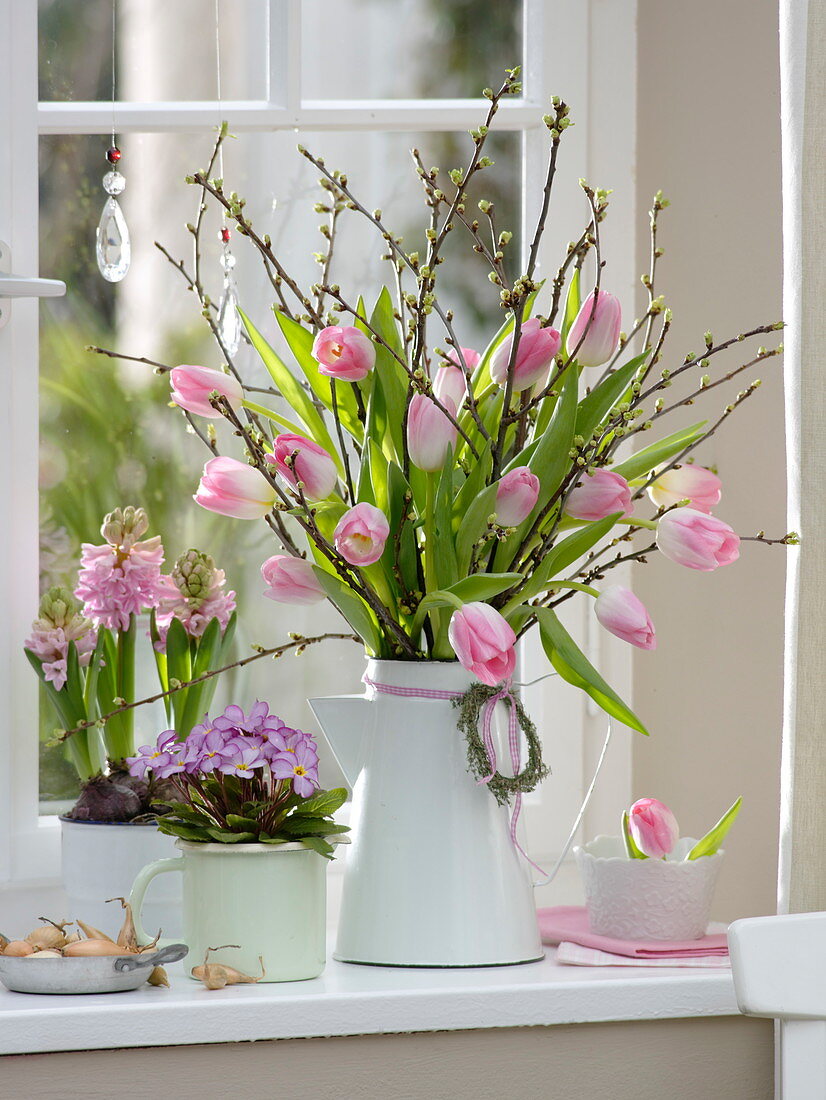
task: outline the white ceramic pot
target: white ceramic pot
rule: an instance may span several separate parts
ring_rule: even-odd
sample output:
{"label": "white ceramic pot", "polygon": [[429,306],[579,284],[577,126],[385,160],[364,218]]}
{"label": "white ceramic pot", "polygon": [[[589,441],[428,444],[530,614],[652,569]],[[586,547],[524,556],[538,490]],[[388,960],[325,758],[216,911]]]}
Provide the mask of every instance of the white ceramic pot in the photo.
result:
{"label": "white ceramic pot", "polygon": [[233,943],[240,946],[210,954],[210,962],[224,963],[255,977],[261,973],[260,957],[263,961],[266,982],[305,980],[320,975],[326,962],[326,859],[297,842],[277,846],[258,843],[229,844],[176,841],[182,856],[152,862],[137,875],[130,897],[139,941],[147,944],[151,938],[144,929],[145,894],[152,879],[164,874],[162,882],[181,881],[169,872],[181,872],[183,879],[183,941],[191,949],[187,969],[203,962],[207,948]]}
{"label": "white ceramic pot", "polygon": [[697,841],[691,838],[682,838],[667,859],[628,859],[621,837],[599,836],[582,848],[576,847],[574,851],[583,881],[591,930],[597,934],[625,940],[680,941],[698,939],[706,933],[714,889],[724,852],[690,861],[684,858]]}
{"label": "white ceramic pot", "polygon": [[[137,874],[148,862],[175,854],[174,838],[160,832],[155,824],[92,823],[62,819],[62,873],[68,901],[67,917],[73,920],[79,918],[109,934],[116,933],[122,922],[123,914],[119,903],[106,903],[108,898],[127,897]],[[145,922],[150,929],[162,929],[165,938],[179,939],[182,929],[180,880],[166,879],[145,910]]]}
{"label": "white ceramic pot", "polygon": [[[369,687],[364,695],[310,700],[310,704],[353,790],[352,841],[345,859],[342,898],[335,957],[343,961],[396,966],[459,967],[524,963],[543,957],[528,867],[510,840],[509,813],[468,771],[466,742],[456,725],[457,712],[450,700],[403,697],[380,693]],[[368,661],[368,677],[372,682],[415,690],[423,687],[462,693],[476,680],[456,662]]]}

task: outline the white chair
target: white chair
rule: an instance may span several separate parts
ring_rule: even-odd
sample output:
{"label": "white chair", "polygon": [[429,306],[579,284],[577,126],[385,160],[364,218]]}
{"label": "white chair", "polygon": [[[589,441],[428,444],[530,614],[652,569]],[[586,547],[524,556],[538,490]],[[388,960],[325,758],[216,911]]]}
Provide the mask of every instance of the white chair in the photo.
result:
{"label": "white chair", "polygon": [[739,1007],[744,1014],[777,1018],[780,1022],[775,1075],[777,1096],[783,1100],[824,1100],[826,1096],[826,913],[820,912],[738,920],[729,927],[728,934],[734,983]]}

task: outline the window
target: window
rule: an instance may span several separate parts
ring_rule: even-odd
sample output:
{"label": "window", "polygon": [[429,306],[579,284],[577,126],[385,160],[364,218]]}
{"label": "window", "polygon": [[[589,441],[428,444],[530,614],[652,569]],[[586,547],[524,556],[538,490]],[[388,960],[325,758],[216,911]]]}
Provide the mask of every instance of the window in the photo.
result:
{"label": "window", "polygon": [[[182,225],[192,219],[198,198],[182,177],[205,163],[220,118],[239,139],[228,144],[224,175],[308,283],[314,281],[313,171],[293,150],[298,139],[342,168],[401,233],[421,208],[406,150],[420,144],[427,163],[447,163],[480,115],[479,88],[516,59],[523,63],[524,97],[504,103],[497,120],[495,185],[517,236],[533,230],[544,167],[543,105],[557,89],[570,101],[577,125],[568,138],[539,272],[548,275],[583,216],[578,176],[616,188],[616,212],[606,242],[614,284],[633,310],[633,134],[612,141],[614,105],[622,98],[633,121],[633,2],[625,0],[592,27],[588,5],[575,0],[470,6],[458,0],[406,0],[392,8],[376,0],[348,0],[337,5],[336,49],[329,49],[328,6],[320,0],[245,0],[241,5],[219,0],[222,102],[216,102],[214,0],[175,5],[143,0],[118,5],[118,99],[115,115],[127,185],[123,203],[133,242],[133,267],[123,283],[104,286],[93,267],[93,230],[105,197],[99,183],[113,114],[109,96],[110,3],[106,0],[40,0],[39,105],[37,10],[0,0],[0,72],[8,74],[1,91],[0,238],[10,243],[12,267],[25,274],[37,270],[39,161],[40,270],[67,282],[68,296],[40,308],[41,567],[59,573],[83,539],[93,539],[101,514],[117,503],[145,503],[167,546],[167,561],[194,543],[210,550],[244,599],[242,645],[338,622],[331,610],[277,615],[254,597],[258,563],[274,550],[262,531],[218,520],[186,505],[205,454],[175,425],[160,424],[165,385],[145,368],[86,354],[87,343],[168,362],[216,361],[200,330],[192,296],[152,242],[160,239],[174,258],[188,257],[189,239]],[[53,812],[70,793],[58,750],[44,751],[39,790],[46,815],[38,818],[37,691],[20,649],[36,606],[38,583],[37,435],[38,431],[37,307],[21,299],[0,335],[3,368],[10,380],[0,443],[12,490],[1,499],[3,581],[9,614],[0,646],[0,696],[11,701],[0,717],[0,761],[7,762],[0,801],[0,879],[28,879],[57,873],[57,831]],[[565,837],[598,754],[606,721],[576,691],[548,680],[526,690],[527,701],[545,735],[554,776],[527,806],[530,850],[540,860],[550,860]],[[359,650],[310,650],[285,673],[263,661],[243,688],[295,714],[305,695],[355,690],[362,666]],[[479,298],[486,285],[480,273],[473,296],[458,300],[465,342],[482,341],[498,322],[496,302]],[[235,240],[240,297],[251,316],[265,319],[269,302],[254,255]],[[624,695],[630,694],[630,663],[624,647],[603,634],[590,645],[592,656]],[[376,249],[349,225],[345,264],[369,287],[381,278]],[[608,823],[627,788],[630,747],[619,733],[612,751]],[[202,260],[213,294],[220,289],[216,232]],[[529,645],[524,663],[526,681],[548,671]],[[598,792],[591,818],[601,821]],[[600,132],[599,155],[590,138]]]}

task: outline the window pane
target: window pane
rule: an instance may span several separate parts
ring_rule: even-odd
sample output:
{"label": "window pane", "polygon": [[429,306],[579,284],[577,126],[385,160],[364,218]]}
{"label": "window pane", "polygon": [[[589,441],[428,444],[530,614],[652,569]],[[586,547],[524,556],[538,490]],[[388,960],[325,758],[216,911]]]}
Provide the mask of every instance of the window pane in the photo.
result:
{"label": "window pane", "polygon": [[[117,99],[141,102],[169,100],[215,100],[218,96],[214,0],[117,0],[116,54]],[[40,96],[41,100],[78,101],[111,100],[112,0],[38,0],[40,45]],[[220,0],[221,99],[265,99],[267,83],[267,0]]]}
{"label": "window pane", "polygon": [[[106,141],[102,136],[41,137],[41,232],[43,269],[67,282],[68,295],[43,304],[41,342],[41,583],[74,585],[81,542],[100,542],[100,518],[115,506],[144,505],[149,513],[152,533],[163,536],[167,571],[180,553],[193,546],[211,553],[237,593],[240,612],[237,657],[249,655],[251,642],[272,647],[294,630],[306,635],[348,629],[331,606],[287,607],[262,598],[261,562],[281,550],[265,524],[234,521],[203,511],[191,500],[208,449],[187,430],[180,412],[169,407],[169,384],[146,366],[88,353],[91,344],[168,364],[199,363],[217,368],[222,360],[184,280],[153,244],[159,241],[192,272],[192,237],[183,227],[196,216],[199,192],[182,178],[208,162],[210,135],[125,135],[121,166],[128,185],[121,198],[132,241],[132,267],[123,282],[110,285],[98,274],[94,253],[95,228],[106,196],[100,186]],[[226,143],[225,186],[248,198],[247,211],[259,233],[269,233],[285,267],[307,288],[319,277],[311,252],[323,246],[313,205],[321,196],[314,168],[295,151],[296,134],[273,133]],[[471,142],[465,134],[339,134],[308,134],[303,140],[330,165],[348,171],[351,185],[369,209],[381,206],[386,225],[424,255],[425,206],[408,153],[418,145],[427,165],[438,164],[446,171],[470,155]],[[287,655],[274,665],[266,658],[222,679],[215,705],[264,698],[290,724],[315,728],[305,697],[357,691],[363,665],[360,646],[336,641],[308,649],[299,659]],[[462,345],[482,347],[501,323],[498,294],[466,231],[457,228],[448,238],[440,274],[442,303],[455,311],[455,328]],[[380,259],[385,243],[359,215],[345,210],[330,276],[354,301],[361,293],[369,304],[392,271]],[[518,257],[520,173],[519,134],[494,135],[489,150],[494,161],[475,196],[495,201],[499,228],[515,230],[510,255]],[[248,240],[232,236],[241,303],[270,341],[280,345],[271,311],[272,289]],[[202,240],[201,278],[212,301],[218,302],[222,287],[218,213],[209,207]],[[61,748],[44,749],[41,774],[43,800],[72,798],[78,787]],[[241,345],[237,365],[263,388],[270,382],[251,347]],[[138,713],[136,727],[140,744],[164,728],[163,711]],[[141,686],[147,695],[158,689],[148,639],[141,650]],[[236,441],[218,424],[221,452],[240,456]],[[45,744],[57,721],[44,704],[40,731]],[[324,752],[326,782],[339,782],[338,771]],[[435,323],[430,344],[445,344]]]}
{"label": "window pane", "polygon": [[504,70],[522,64],[522,1],[481,5],[471,0],[342,0],[335,4],[335,42],[331,42],[329,0],[303,0],[302,7],[302,95],[310,99],[431,98],[458,98],[479,97],[484,86],[499,86]]}

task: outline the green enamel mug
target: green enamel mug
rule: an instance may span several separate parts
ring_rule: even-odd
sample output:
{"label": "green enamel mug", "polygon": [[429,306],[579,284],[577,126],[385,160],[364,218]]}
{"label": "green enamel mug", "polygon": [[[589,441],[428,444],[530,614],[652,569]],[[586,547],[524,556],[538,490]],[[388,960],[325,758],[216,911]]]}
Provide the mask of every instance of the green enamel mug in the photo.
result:
{"label": "green enamel mug", "polygon": [[183,875],[183,941],[189,946],[191,966],[200,965],[209,948],[234,944],[210,955],[210,961],[231,966],[253,977],[264,973],[263,982],[310,980],[321,973],[326,963],[326,858],[296,842],[277,846],[255,843],[234,845],[215,843],[193,843],[178,839],[176,845],[181,851],[181,857],[153,861],[139,872],[133,884],[130,897],[139,943],[150,943],[154,938],[142,926],[141,908],[148,886],[157,875],[176,872]]}

